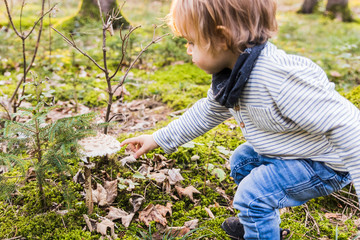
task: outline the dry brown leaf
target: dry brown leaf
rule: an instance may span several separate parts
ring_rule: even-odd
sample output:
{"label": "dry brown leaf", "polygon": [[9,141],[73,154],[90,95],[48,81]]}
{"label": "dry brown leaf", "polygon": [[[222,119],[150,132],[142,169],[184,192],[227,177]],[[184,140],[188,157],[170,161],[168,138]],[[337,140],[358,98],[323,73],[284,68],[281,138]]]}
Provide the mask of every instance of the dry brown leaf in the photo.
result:
{"label": "dry brown leaf", "polygon": [[221,189],[223,188],[217,187],[216,190],[220,195],[228,201],[229,201],[230,203],[231,199],[225,192],[225,190]]}
{"label": "dry brown leaf", "polygon": [[136,213],[130,213],[130,214],[125,211],[121,209],[110,206],[112,207],[109,208],[109,212],[107,216],[105,217],[111,220],[121,219],[122,224],[127,228],[130,224],[135,214]]}
{"label": "dry brown leaf", "polygon": [[160,223],[162,226],[166,226],[167,225],[167,221],[165,217],[168,212],[172,213],[171,208],[171,203],[168,203],[167,206],[163,206],[158,204],[155,206],[152,204],[148,205],[144,210],[139,212],[139,220],[143,222],[148,226],[149,226],[150,222],[153,221]]}
{"label": "dry brown leaf", "polygon": [[107,229],[110,228],[111,237],[116,238],[116,233],[115,235],[114,229],[115,223],[109,220],[110,219],[106,219],[99,223],[97,223],[96,231],[98,232],[104,236],[107,236]]}
{"label": "dry brown leaf", "polygon": [[199,220],[197,219],[193,219],[195,220],[191,220],[184,223],[184,226],[187,227],[192,230],[193,229],[197,228],[198,226],[198,224]]}
{"label": "dry brown leaf", "polygon": [[154,168],[146,164],[142,164],[138,170],[139,173],[145,176],[149,175],[150,173],[153,169]]}
{"label": "dry brown leaf", "polygon": [[79,169],[77,173],[74,175],[73,180],[75,183],[81,183],[81,184],[85,182],[85,177],[83,173],[82,174],[81,169]]}
{"label": "dry brown leaf", "polygon": [[[174,237],[181,237],[185,235],[186,234],[192,230],[185,226],[181,227],[168,227],[167,229],[167,233],[171,232],[170,233],[170,235]],[[161,235],[159,239],[163,239],[161,237]]]}
{"label": "dry brown leaf", "polygon": [[175,186],[175,188],[180,197],[186,196],[189,197],[192,202],[196,202],[195,201],[193,197],[193,194],[196,193],[200,193],[196,188],[192,186],[187,186],[189,187],[184,188],[177,186]]}
{"label": "dry brown leaf", "polygon": [[126,157],[125,157],[120,160],[120,161],[123,167],[126,163],[133,163],[137,161],[134,157],[135,156],[131,155]]}
{"label": "dry brown leaf", "polygon": [[124,217],[128,216],[130,214],[125,211],[121,209],[110,206],[109,209],[109,211],[106,217],[107,218],[110,220],[114,220],[121,219]]}
{"label": "dry brown leaf", "polygon": [[113,180],[115,181],[106,181],[104,184],[104,188],[101,184],[97,183],[97,187],[96,190],[93,190],[92,195],[93,201],[94,203],[98,203],[99,206],[104,206],[109,205],[114,202],[115,199],[117,195],[117,180]]}
{"label": "dry brown leaf", "polygon": [[340,213],[325,213],[324,216],[328,219],[333,219],[344,222],[345,221],[349,218],[347,216]]}
{"label": "dry brown leaf", "polygon": [[335,71],[330,71],[330,75],[333,77],[341,77],[341,74],[339,72]]}
{"label": "dry brown leaf", "polygon": [[160,205],[158,204],[155,206],[157,210],[161,215],[165,217],[167,214],[168,212],[171,217],[172,213],[172,208],[171,210],[172,205],[169,201],[166,205],[167,206]]}
{"label": "dry brown leaf", "polygon": [[[130,96],[130,93],[126,90],[125,86],[122,86],[118,88],[117,89],[113,94],[114,97],[122,97],[120,96],[124,95]],[[113,88],[114,90],[117,85],[114,85],[115,86],[112,86]]]}
{"label": "dry brown leaf", "polygon": [[129,199],[131,200],[129,200],[132,205],[134,210],[133,211],[134,213],[138,211],[140,208],[145,199],[144,198],[144,197],[140,195],[135,195],[135,194]]}
{"label": "dry brown leaf", "polygon": [[113,203],[115,199],[117,196],[117,185],[118,183],[117,178],[116,180],[110,181],[105,181],[104,186],[105,190],[106,188],[107,195],[106,199],[107,203],[107,205]]}
{"label": "dry brown leaf", "polygon": [[93,232],[91,231],[95,230],[96,226],[96,220],[91,219],[85,214],[84,213],[83,217],[87,225],[90,232]]}
{"label": "dry brown leaf", "polygon": [[208,214],[211,219],[214,219],[215,217],[211,210],[208,208],[206,207],[204,208],[205,210]]}
{"label": "dry brown leaf", "polygon": [[126,216],[121,219],[122,223],[126,228],[129,227],[130,224],[135,214],[136,213],[130,213],[130,214]]}
{"label": "dry brown leaf", "polygon": [[163,172],[158,172],[160,173],[153,173],[149,175],[150,178],[154,180],[158,183],[160,183],[164,182],[167,177]]}
{"label": "dry brown leaf", "polygon": [[92,198],[94,203],[98,203],[101,207],[102,206],[106,205],[106,202],[107,194],[105,189],[101,184],[97,183],[97,187],[95,191],[94,189],[92,192]]}
{"label": "dry brown leaf", "polygon": [[173,168],[168,171],[168,176],[169,182],[171,185],[175,185],[178,182],[184,180],[184,179],[180,173],[180,169],[177,169]]}

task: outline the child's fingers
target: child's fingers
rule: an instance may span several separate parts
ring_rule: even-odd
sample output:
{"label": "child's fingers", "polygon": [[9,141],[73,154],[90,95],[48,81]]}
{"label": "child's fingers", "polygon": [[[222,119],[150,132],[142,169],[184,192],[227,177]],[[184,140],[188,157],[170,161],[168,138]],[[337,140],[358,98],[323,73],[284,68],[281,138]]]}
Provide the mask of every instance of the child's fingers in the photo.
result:
{"label": "child's fingers", "polygon": [[125,140],[120,143],[120,145],[121,147],[127,144],[132,145],[141,144],[138,137],[134,137],[136,138],[130,138]]}
{"label": "child's fingers", "polygon": [[133,155],[134,158],[136,159],[142,155],[148,152],[146,148],[143,146],[141,148],[136,151]]}

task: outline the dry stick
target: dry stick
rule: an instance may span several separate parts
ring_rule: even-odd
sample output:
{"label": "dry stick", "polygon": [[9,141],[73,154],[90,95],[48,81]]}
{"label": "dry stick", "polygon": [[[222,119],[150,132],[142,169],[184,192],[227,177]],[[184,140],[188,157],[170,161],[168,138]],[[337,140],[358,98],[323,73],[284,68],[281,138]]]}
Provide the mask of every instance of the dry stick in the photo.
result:
{"label": "dry stick", "polygon": [[313,222],[314,223],[314,227],[316,227],[317,234],[320,235],[320,230],[318,225],[315,219],[311,214],[307,204],[304,204],[304,208],[307,215],[307,217],[308,215]]}
{"label": "dry stick", "polygon": [[205,166],[206,166],[205,173],[204,185],[203,189],[203,193],[205,196],[206,190],[206,185],[208,170],[208,166],[210,155],[212,154],[212,150],[215,142],[216,134],[217,136],[217,131],[216,131],[214,136],[212,144],[209,147],[209,153],[207,157],[207,160]]}
{"label": "dry stick", "polygon": [[[359,209],[356,205],[349,201],[349,199],[348,199],[344,197],[339,194],[335,193],[330,194],[335,197],[337,199],[350,206],[354,208],[359,211],[360,211],[360,207]],[[357,205],[357,202],[353,200],[350,201],[352,201],[356,203]]]}

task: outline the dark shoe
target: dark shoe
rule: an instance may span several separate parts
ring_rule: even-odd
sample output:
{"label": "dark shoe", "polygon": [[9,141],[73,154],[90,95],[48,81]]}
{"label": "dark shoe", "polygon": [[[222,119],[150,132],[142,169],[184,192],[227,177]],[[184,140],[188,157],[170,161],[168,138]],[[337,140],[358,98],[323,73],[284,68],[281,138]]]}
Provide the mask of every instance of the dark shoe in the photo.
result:
{"label": "dark shoe", "polygon": [[[244,240],[244,228],[240,221],[238,217],[231,217],[229,218],[228,218],[222,223],[221,228],[228,234],[231,239],[236,240]],[[290,230],[286,229],[280,229],[280,240],[284,240],[282,239],[287,236],[290,232]]]}
{"label": "dark shoe", "polygon": [[222,223],[221,228],[228,234],[231,239],[236,240],[244,240],[243,235],[244,237],[244,228],[242,224],[240,222],[238,217],[232,217],[228,218]]}

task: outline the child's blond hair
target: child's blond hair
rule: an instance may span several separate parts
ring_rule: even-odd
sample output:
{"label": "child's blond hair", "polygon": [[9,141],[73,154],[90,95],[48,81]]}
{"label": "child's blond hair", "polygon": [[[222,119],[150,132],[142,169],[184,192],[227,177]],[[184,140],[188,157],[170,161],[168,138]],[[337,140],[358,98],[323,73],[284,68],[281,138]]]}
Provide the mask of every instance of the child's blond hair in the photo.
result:
{"label": "child's blond hair", "polygon": [[277,31],[276,12],[276,0],[173,0],[170,12],[167,17],[167,22],[175,35],[185,37],[190,41],[194,41],[195,43],[202,44],[204,48],[213,52],[216,46],[220,41],[225,39],[227,47],[236,53],[240,53],[246,48],[254,45],[263,43],[274,35]]}

